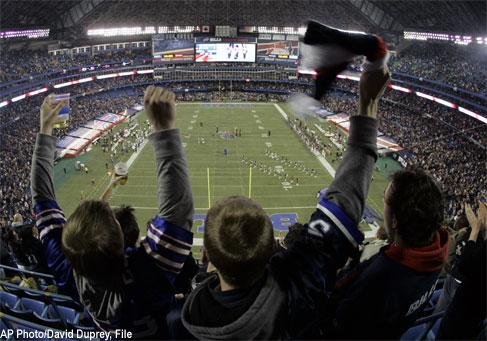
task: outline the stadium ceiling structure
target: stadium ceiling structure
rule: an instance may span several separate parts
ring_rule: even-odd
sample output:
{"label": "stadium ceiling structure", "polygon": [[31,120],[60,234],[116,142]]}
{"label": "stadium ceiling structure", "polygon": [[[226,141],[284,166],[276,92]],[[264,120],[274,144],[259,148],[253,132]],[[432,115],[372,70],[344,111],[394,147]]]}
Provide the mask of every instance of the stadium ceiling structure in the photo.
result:
{"label": "stadium ceiling structure", "polygon": [[0,28],[41,27],[49,27],[54,31],[60,32],[67,29],[77,29],[80,33],[89,28],[159,25],[172,26],[221,25],[239,26],[243,25],[258,26],[300,26],[310,19],[315,19],[340,28],[379,31],[400,31],[404,29],[421,29],[431,31],[442,31],[456,33],[485,33],[487,29],[487,1],[431,0],[427,1],[421,0],[284,0],[69,0],[61,1],[39,0],[0,0]]}

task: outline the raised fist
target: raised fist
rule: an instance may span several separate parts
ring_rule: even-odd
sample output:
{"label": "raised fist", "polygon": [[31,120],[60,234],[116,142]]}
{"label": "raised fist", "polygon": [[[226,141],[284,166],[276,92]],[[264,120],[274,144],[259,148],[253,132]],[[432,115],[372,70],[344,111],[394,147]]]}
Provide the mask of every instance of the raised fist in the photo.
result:
{"label": "raised fist", "polygon": [[145,112],[152,125],[154,131],[158,131],[167,129],[171,129],[175,127],[175,94],[160,87],[148,86],[145,92],[144,101]]}

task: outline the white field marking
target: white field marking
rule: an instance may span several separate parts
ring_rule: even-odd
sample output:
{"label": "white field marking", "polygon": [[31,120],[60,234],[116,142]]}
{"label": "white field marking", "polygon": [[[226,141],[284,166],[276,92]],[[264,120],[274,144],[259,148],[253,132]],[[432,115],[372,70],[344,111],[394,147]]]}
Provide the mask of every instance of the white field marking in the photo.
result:
{"label": "white field marking", "polygon": [[254,118],[258,118],[260,116],[256,115],[253,115]]}
{"label": "white field marking", "polygon": [[[157,187],[158,186],[154,183],[155,184],[145,185],[124,185],[124,187],[129,188],[139,188],[154,189],[154,194]],[[267,188],[271,189],[276,188],[282,188],[283,186],[292,188],[291,184],[287,182],[283,183],[280,184],[282,185],[258,185],[259,188]],[[242,185],[217,185],[218,187],[231,188],[240,188],[241,190]],[[300,184],[299,187],[308,188],[317,188],[317,186],[312,184]],[[206,189],[208,185],[192,185],[192,188],[197,188]],[[145,195],[133,195],[135,196],[152,197],[152,195],[148,195],[144,194]],[[252,178],[257,178],[256,176],[252,175]],[[132,196],[128,194],[124,195],[122,196]],[[118,195],[121,196],[123,195]]]}
{"label": "white field marking", "polygon": [[[283,210],[302,209],[309,209],[316,208],[316,206],[304,206],[300,207],[278,207],[266,208],[262,208],[265,210]],[[146,210],[158,210],[158,207],[135,206],[131,206],[135,209]],[[207,206],[203,208],[193,208],[196,210],[208,210]],[[113,208],[119,207],[117,206],[110,206]]]}
{"label": "white field marking", "polygon": [[139,148],[136,152],[132,154],[127,162],[127,166],[129,170],[130,168],[133,163],[137,158],[145,147],[148,141],[148,139],[145,139],[143,143],[141,144]]}
{"label": "white field marking", "polygon": [[258,129],[263,130],[265,129],[263,126],[259,126]]}
{"label": "white field marking", "polygon": [[263,122],[260,120],[256,120],[256,123],[261,124]]}
{"label": "white field marking", "polygon": [[[145,147],[148,141],[147,137],[140,146],[138,150],[132,154],[126,163],[127,165],[127,169],[129,170],[132,165],[137,158],[143,150]],[[141,113],[139,112],[136,117]],[[116,195],[115,193],[112,197]]]}
{"label": "white field marking", "polygon": [[[219,104],[234,105],[241,105],[243,104],[263,106],[268,106],[272,104],[270,103],[256,102],[248,102],[242,103],[244,102],[219,102]],[[185,106],[183,105],[189,106],[193,105],[194,106],[201,104],[216,104],[213,102],[179,102],[176,104]],[[249,106],[245,107],[241,107],[240,109],[247,108],[248,110]]]}
{"label": "white field marking", "polygon": [[199,116],[197,115],[193,115],[193,118],[197,118]]}
{"label": "white field marking", "polygon": [[336,173],[336,172],[329,162],[325,159],[322,155],[315,151],[312,151],[312,152],[317,158],[319,162],[320,162],[330,175],[330,176],[334,178]]}
{"label": "white field marking", "polygon": [[256,113],[256,111],[255,110],[251,110],[252,113]]}
{"label": "white field marking", "polygon": [[272,147],[272,143],[270,142],[265,142],[266,147],[271,148]]}
{"label": "white field marking", "polygon": [[264,133],[262,134],[261,135],[262,138],[267,138],[268,136],[268,135]]}
{"label": "white field marking", "polygon": [[[318,160],[331,176],[334,178],[336,172],[329,162],[325,159],[322,155],[315,151],[311,152],[316,156]],[[274,104],[275,108],[279,111],[284,118],[285,120],[289,120],[287,115],[278,104]]]}
{"label": "white field marking", "polygon": [[192,124],[196,123],[196,120],[191,120],[190,123]]}
{"label": "white field marking", "polygon": [[275,107],[283,117],[287,122],[289,120],[288,116],[284,111],[278,104],[274,104]]}
{"label": "white field marking", "polygon": [[320,126],[315,123],[314,125],[321,133],[325,134],[326,133],[325,130],[323,130]]}
{"label": "white field marking", "polygon": [[[156,179],[156,175],[130,175],[131,178],[149,178]],[[234,176],[223,174],[218,174],[218,176],[225,176],[225,178],[230,179],[239,179],[242,177],[238,176]],[[272,177],[269,175],[253,175],[253,178],[265,179],[269,179]],[[301,179],[315,179],[315,177],[303,174],[302,174],[298,177]],[[202,174],[200,175],[193,175],[192,173],[191,178],[197,178],[206,179],[207,176]],[[309,186],[316,186],[316,184],[300,184],[300,186],[304,187]],[[227,185],[222,185],[220,186],[224,187]],[[153,169],[152,172],[154,171]],[[276,186],[278,185],[273,185]]]}
{"label": "white field marking", "polygon": [[193,126],[190,126],[186,129],[190,130],[193,130]]}

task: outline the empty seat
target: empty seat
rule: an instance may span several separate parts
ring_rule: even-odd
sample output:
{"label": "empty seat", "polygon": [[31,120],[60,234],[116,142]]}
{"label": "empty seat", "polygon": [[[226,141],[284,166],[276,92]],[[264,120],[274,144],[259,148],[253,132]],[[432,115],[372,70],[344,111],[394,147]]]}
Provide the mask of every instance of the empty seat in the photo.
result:
{"label": "empty seat", "polygon": [[35,318],[34,314],[35,312],[38,316],[42,316],[47,308],[43,302],[32,299],[26,298],[20,298],[17,305],[9,311],[14,315],[18,317],[26,319],[30,321]]}
{"label": "empty seat", "polygon": [[[33,331],[51,329],[53,328],[51,328],[19,318],[14,316],[3,314],[1,317],[0,321],[2,321],[3,325],[4,326],[5,326],[9,329],[20,330]],[[42,340],[44,339],[36,339],[38,340]],[[44,340],[49,340],[50,339],[46,339]]]}
{"label": "empty seat", "polygon": [[60,305],[66,307],[71,308],[79,312],[82,312],[84,308],[83,307],[81,304],[72,299],[68,298],[65,298],[67,299],[61,297],[51,296],[51,297],[53,301],[56,305]]}
{"label": "empty seat", "polygon": [[6,310],[13,308],[17,305],[19,299],[16,295],[8,292],[0,291],[0,305],[3,311],[4,308],[8,309]]}
{"label": "empty seat", "polygon": [[76,325],[79,323],[80,315],[77,311],[71,308],[57,305],[56,306],[52,305],[49,305],[47,310],[46,311],[46,316],[49,316],[58,318],[63,321],[64,321],[69,325]]}

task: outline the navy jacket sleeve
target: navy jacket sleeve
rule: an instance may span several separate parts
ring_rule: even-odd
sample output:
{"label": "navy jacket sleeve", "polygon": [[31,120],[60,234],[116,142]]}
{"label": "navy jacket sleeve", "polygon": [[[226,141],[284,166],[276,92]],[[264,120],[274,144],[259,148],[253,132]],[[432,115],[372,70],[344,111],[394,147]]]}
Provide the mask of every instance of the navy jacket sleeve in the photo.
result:
{"label": "navy jacket sleeve", "polygon": [[319,200],[316,210],[311,217],[308,232],[315,237],[325,239],[329,246],[327,251],[333,258],[338,267],[343,266],[348,257],[352,256],[364,239],[364,234],[357,228],[363,213],[366,198],[368,193],[374,164],[377,158],[376,144],[378,123],[376,119],[363,116],[352,116],[350,120],[350,131],[347,149],[333,181],[327,191]]}

